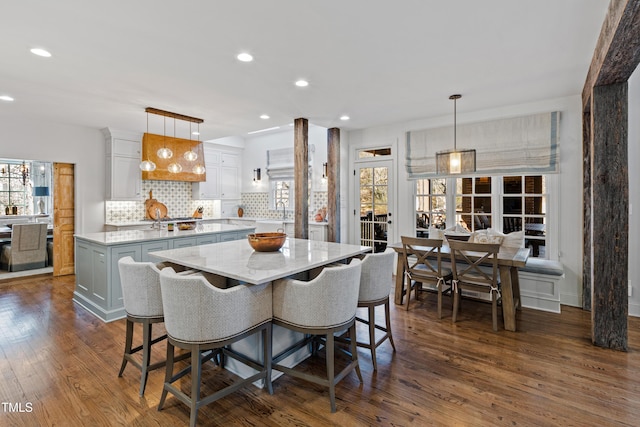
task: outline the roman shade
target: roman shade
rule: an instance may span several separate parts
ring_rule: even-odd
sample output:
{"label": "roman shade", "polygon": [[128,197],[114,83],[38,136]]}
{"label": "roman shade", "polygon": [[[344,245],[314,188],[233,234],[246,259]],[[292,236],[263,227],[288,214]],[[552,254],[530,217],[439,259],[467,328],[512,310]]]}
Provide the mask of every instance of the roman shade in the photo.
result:
{"label": "roman shade", "polygon": [[[558,137],[559,111],[467,124],[457,126],[457,146],[467,148],[476,149],[476,172],[472,175],[490,175],[520,173],[558,173]],[[436,152],[450,148],[453,143],[453,126],[406,132],[406,169],[410,179],[437,177],[435,157]]]}
{"label": "roman shade", "polygon": [[[293,179],[295,174],[294,167],[294,147],[289,148],[284,148],[267,150],[267,174],[270,179],[282,180]],[[312,155],[314,151],[314,145],[309,145],[308,149],[309,155],[309,167],[311,167]]]}

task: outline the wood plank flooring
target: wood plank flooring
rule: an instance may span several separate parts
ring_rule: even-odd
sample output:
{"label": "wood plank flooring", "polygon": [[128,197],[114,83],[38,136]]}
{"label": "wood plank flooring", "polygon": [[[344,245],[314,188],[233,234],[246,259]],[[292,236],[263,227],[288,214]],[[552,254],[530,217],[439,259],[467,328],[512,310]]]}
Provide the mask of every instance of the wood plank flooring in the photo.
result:
{"label": "wood plank flooring", "polygon": [[[251,386],[199,410],[199,425],[288,426],[402,426],[413,425],[460,426],[612,426],[640,425],[640,319],[629,318],[629,352],[620,352],[593,347],[590,341],[590,312],[565,306],[561,315],[525,309],[518,313],[518,332],[491,332],[491,305],[465,300],[458,323],[452,326],[449,310],[441,321],[436,318],[435,295],[426,295],[407,312],[392,306],[393,329],[397,352],[393,353],[388,342],[379,347],[378,372],[373,372],[368,351],[358,350],[364,381],[361,385],[353,372],[337,386],[337,413],[331,414],[327,389],[285,376],[274,381],[274,396]],[[117,377],[124,344],[125,320],[105,324],[71,301],[75,276],[57,277],[46,275],[0,281],[0,426],[161,426],[188,425],[188,408],[170,395],[162,411],[156,411],[164,376],[163,370],[151,371],[144,398],[138,396],[140,372],[129,364],[122,378]],[[204,374],[207,380],[203,393],[234,381],[234,377],[209,363]],[[324,369],[322,361],[310,360],[304,364],[310,370]],[[154,361],[164,358],[164,346],[154,357]],[[188,375],[181,386],[188,392]]]}

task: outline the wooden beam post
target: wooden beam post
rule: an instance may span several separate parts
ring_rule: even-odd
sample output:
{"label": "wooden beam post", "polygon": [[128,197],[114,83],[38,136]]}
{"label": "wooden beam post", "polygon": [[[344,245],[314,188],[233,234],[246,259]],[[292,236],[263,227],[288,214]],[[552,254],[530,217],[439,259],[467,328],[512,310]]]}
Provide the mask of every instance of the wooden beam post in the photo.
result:
{"label": "wooden beam post", "polygon": [[583,114],[583,255],[582,278],[583,289],[582,290],[582,305],[584,310],[591,310],[591,293],[592,289],[591,284],[592,277],[591,273],[592,257],[591,249],[592,247],[592,223],[591,212],[593,207],[591,189],[591,133],[591,114],[585,111]]}
{"label": "wooden beam post", "polygon": [[628,109],[627,82],[594,87],[591,97],[591,216],[592,221],[591,236],[592,340],[595,345],[620,350],[627,350],[628,283],[628,134]]}
{"label": "wooden beam post", "polygon": [[295,199],[294,228],[295,238],[307,239],[309,226],[308,219],[308,212],[309,208],[308,201],[309,192],[308,189],[309,185],[308,136],[308,120],[304,118],[297,118],[294,122],[294,165],[295,187]]}
{"label": "wooden beam post", "polygon": [[328,231],[328,242],[340,242],[340,230],[341,226],[340,215],[340,128],[331,128],[327,130],[327,173],[328,195],[328,214],[329,218]]}

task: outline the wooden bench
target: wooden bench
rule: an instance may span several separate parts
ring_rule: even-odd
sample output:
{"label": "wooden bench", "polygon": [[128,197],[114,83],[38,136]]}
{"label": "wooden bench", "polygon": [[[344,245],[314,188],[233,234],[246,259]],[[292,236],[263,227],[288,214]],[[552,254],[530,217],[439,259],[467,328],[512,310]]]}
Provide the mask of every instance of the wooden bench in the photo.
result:
{"label": "wooden bench", "polygon": [[560,313],[560,289],[564,280],[564,269],[562,263],[558,261],[549,260],[531,257],[527,261],[526,266],[519,269],[519,276],[521,305],[524,307],[553,312]]}

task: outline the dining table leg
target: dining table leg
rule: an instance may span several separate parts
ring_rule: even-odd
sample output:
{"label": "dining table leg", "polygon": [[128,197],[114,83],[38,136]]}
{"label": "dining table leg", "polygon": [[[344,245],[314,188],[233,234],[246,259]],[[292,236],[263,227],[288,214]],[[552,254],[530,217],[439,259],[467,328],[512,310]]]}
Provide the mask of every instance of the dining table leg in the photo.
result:
{"label": "dining table leg", "polygon": [[522,303],[520,296],[519,275],[519,271],[517,267],[513,266],[512,265],[511,269],[511,275],[512,291],[514,302],[516,309],[521,309]]}
{"label": "dining table leg", "polygon": [[[514,292],[512,280],[511,266],[500,266],[501,290],[504,326],[505,330],[512,331],[516,331],[516,311],[514,299]],[[516,273],[517,275],[517,268]]]}
{"label": "dining table leg", "polygon": [[394,303],[397,305],[403,305],[404,285],[404,265],[399,258],[397,262],[397,267],[395,283],[395,292]]}

